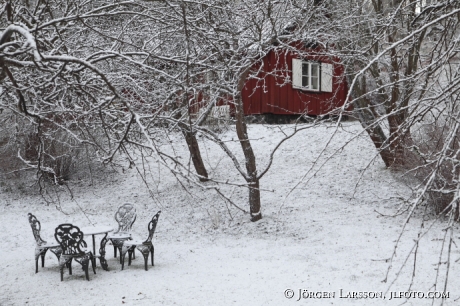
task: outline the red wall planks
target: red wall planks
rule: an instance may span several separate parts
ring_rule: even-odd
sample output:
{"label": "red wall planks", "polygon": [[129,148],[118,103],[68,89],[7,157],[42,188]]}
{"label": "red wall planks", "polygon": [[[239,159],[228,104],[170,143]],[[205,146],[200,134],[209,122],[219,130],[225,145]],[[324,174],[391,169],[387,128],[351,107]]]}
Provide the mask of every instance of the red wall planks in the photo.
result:
{"label": "red wall planks", "polygon": [[252,79],[248,80],[242,93],[243,98],[244,110],[246,115],[260,114],[282,114],[284,115],[305,113],[311,115],[320,115],[325,114],[335,108],[342,106],[346,98],[347,90],[346,82],[343,79],[344,68],[339,62],[337,58],[333,59],[317,56],[313,50],[305,59],[319,61],[333,64],[333,92],[314,92],[294,89],[290,83],[292,76],[292,59],[298,56],[289,52],[270,52],[263,60],[263,71],[257,76],[260,80]]}

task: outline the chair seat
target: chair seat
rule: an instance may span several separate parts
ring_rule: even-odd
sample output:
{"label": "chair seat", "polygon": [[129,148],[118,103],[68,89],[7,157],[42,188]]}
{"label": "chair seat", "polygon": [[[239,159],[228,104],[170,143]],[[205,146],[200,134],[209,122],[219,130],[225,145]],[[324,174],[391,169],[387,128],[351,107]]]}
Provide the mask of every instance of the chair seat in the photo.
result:
{"label": "chair seat", "polygon": [[117,233],[112,233],[107,236],[107,239],[130,239],[131,237],[131,233],[124,232],[121,232]]}
{"label": "chair seat", "polygon": [[124,242],[123,245],[127,246],[138,245],[143,245],[143,244],[145,240],[128,240]]}
{"label": "chair seat", "polygon": [[52,243],[46,243],[38,245],[38,247],[45,248],[56,248],[61,246],[57,243],[54,243],[50,242]]}

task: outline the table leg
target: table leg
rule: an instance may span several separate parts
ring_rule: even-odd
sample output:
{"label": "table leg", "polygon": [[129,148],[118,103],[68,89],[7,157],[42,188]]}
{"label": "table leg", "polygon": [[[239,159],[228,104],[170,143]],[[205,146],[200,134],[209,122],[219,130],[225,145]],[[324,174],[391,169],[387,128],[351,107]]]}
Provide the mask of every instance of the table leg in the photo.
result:
{"label": "table leg", "polygon": [[105,250],[105,246],[108,240],[106,237],[107,237],[108,233],[106,233],[104,237],[102,239],[100,243],[100,251],[99,249],[100,257],[99,255],[100,263],[101,265],[104,270],[108,271],[108,266],[107,262],[105,258],[106,251]]}

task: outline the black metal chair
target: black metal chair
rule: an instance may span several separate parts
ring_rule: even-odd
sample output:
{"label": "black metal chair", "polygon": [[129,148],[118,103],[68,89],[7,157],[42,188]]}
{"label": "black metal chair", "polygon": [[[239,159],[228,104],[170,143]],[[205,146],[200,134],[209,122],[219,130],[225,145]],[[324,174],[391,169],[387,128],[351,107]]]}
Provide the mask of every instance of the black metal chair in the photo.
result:
{"label": "black metal chair", "polygon": [[38,260],[41,256],[42,267],[44,267],[45,257],[46,252],[49,250],[57,257],[58,261],[62,252],[61,246],[57,243],[49,243],[41,238],[40,234],[41,228],[41,224],[36,217],[32,214],[28,212],[28,217],[31,228],[36,242],[35,255],[35,259],[36,273],[38,273]]}
{"label": "black metal chair", "polygon": [[72,275],[72,260],[74,260],[81,264],[87,280],[89,281],[89,276],[88,271],[89,261],[91,261],[94,274],[96,274],[95,267],[95,258],[92,253],[92,252],[86,249],[87,245],[83,239],[84,235],[82,231],[78,227],[71,224],[60,224],[55,230],[55,237],[62,249],[62,253],[59,262],[61,278],[63,282],[63,270],[66,265],[69,269],[69,274]]}
{"label": "black metal chair", "polygon": [[122,249],[120,256],[122,261],[122,271],[124,268],[124,262],[127,251],[129,255],[129,260],[128,265],[132,265],[131,264],[132,255],[135,249],[138,249],[142,254],[144,256],[145,270],[148,271],[148,261],[149,253],[151,253],[151,263],[154,267],[154,246],[152,240],[158,221],[161,211],[156,213],[151,220],[148,225],[148,231],[149,233],[147,238],[145,241],[141,240],[130,240],[124,241]]}
{"label": "black metal chair", "polygon": [[[118,229],[115,233],[110,233],[106,238],[111,241],[114,249],[114,257],[117,258],[117,248],[121,255],[122,246],[124,241],[132,239],[131,234],[131,230],[132,226],[136,220],[137,217],[136,210],[133,204],[129,203],[126,203],[120,206],[115,214],[115,219],[118,224]],[[121,257],[120,262],[121,264]]]}

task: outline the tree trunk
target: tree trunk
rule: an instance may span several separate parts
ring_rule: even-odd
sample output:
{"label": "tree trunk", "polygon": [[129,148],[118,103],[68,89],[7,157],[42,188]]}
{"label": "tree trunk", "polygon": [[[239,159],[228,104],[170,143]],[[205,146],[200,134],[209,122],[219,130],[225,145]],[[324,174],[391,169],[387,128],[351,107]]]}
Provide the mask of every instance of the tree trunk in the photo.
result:
{"label": "tree trunk", "polygon": [[375,119],[370,112],[368,104],[362,101],[355,102],[359,108],[359,121],[370,137],[386,166],[387,167],[399,167],[404,165],[405,157],[405,145],[407,144],[407,140],[410,139],[410,135],[406,135],[401,129],[402,123],[399,115],[392,115],[388,116],[389,130],[389,137],[387,138],[379,124],[375,122]]}
{"label": "tree trunk", "polygon": [[390,149],[384,145],[387,141],[387,138],[379,123],[375,121],[377,116],[373,110],[369,97],[365,96],[367,92],[366,83],[366,79],[361,79],[361,82],[357,83],[355,88],[356,94],[360,98],[356,100],[355,105],[357,108],[358,117],[361,124],[368,134],[379,153],[386,166],[386,167],[390,167],[392,158]]}
{"label": "tree trunk", "polygon": [[389,167],[399,167],[404,165],[404,161],[405,141],[406,136],[401,129],[403,122],[398,114],[388,115],[389,131],[389,145],[391,158]]}
{"label": "tree trunk", "polygon": [[209,180],[207,171],[203,162],[201,155],[199,146],[196,137],[196,133],[191,132],[183,129],[182,131],[186,141],[191,157],[193,163],[196,171],[199,176],[199,180],[202,182],[208,181]]}
{"label": "tree trunk", "polygon": [[[202,183],[209,180],[207,171],[203,162],[195,132],[190,131],[191,126],[184,123],[185,122],[178,121],[178,124],[183,134],[187,144],[194,167],[196,172],[199,176],[199,179]],[[175,119],[179,120],[181,116],[181,112],[177,112]]]}
{"label": "tree trunk", "polygon": [[251,221],[254,222],[259,220],[262,219],[261,211],[260,194],[259,183],[259,179],[257,178],[252,182],[248,182],[250,187],[249,188],[249,203],[250,207]]}
{"label": "tree trunk", "polygon": [[[187,107],[187,111],[189,112],[189,128],[182,126],[181,127],[183,133],[190,153],[193,164],[201,182],[204,182],[209,180],[207,172],[202,159],[198,143],[196,139],[196,134],[197,133],[193,132],[192,125],[190,119],[190,105],[187,103],[189,91],[188,91],[190,84],[190,64],[189,59],[190,47],[189,42],[190,38],[190,34],[188,30],[188,26],[186,9],[186,5],[183,3],[181,3],[182,16],[184,24],[185,41],[187,46],[186,59],[186,77],[184,97],[182,107]],[[181,118],[179,113],[176,119]]]}
{"label": "tree trunk", "polygon": [[235,114],[237,135],[241,145],[245,158],[245,164],[247,172],[246,180],[249,187],[249,201],[251,220],[254,222],[262,219],[260,198],[259,179],[257,175],[257,170],[255,157],[247,132],[247,126],[245,121],[242,100],[241,89],[234,98],[236,106]]}
{"label": "tree trunk", "polygon": [[356,101],[355,104],[358,110],[358,117],[361,124],[370,137],[374,145],[378,151],[382,159],[387,167],[391,165],[390,161],[391,158],[389,148],[384,147],[384,143],[386,142],[387,138],[379,124],[375,122],[375,118],[371,111],[368,99],[362,98]]}

